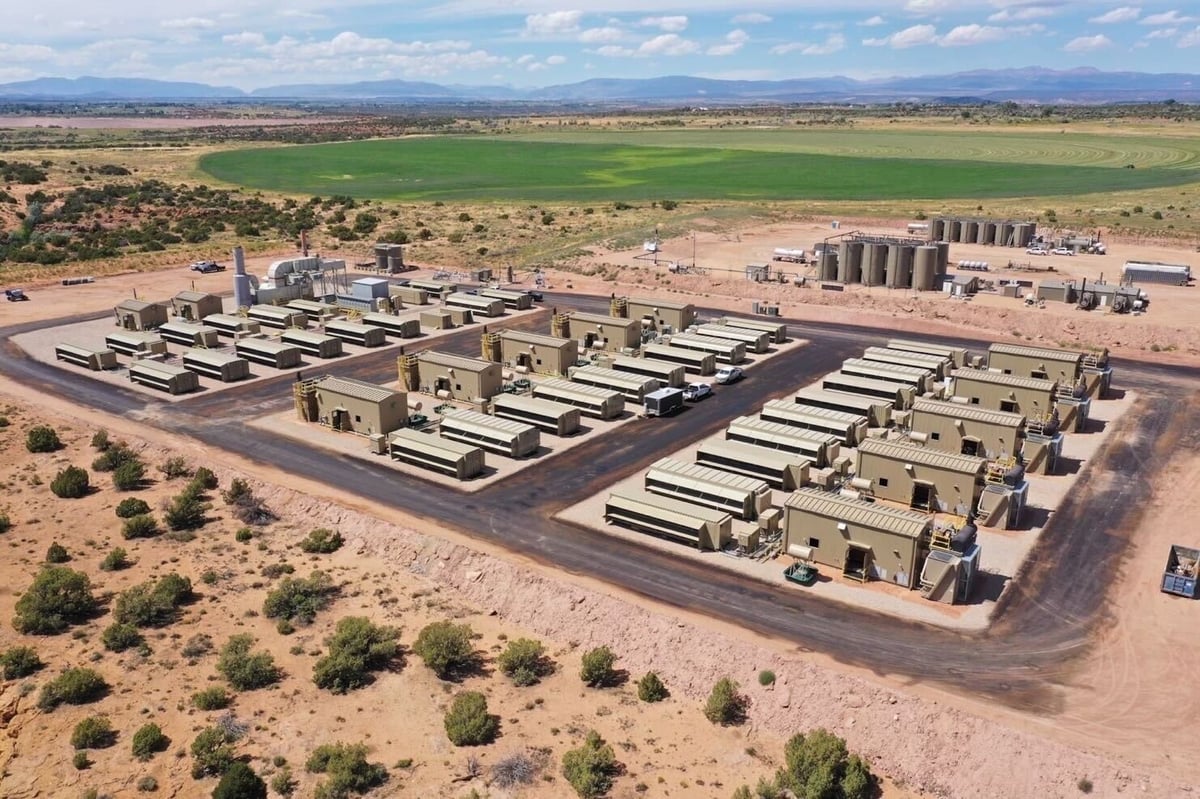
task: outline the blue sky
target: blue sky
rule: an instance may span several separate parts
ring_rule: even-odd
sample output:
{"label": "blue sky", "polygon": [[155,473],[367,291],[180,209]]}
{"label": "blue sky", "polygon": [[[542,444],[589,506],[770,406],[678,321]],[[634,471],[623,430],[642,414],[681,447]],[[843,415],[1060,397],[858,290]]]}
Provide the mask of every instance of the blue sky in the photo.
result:
{"label": "blue sky", "polygon": [[560,0],[410,0],[390,3],[379,0],[285,0],[188,0],[187,4],[138,0],[45,0],[22,7],[23,26],[12,15],[0,31],[0,83],[42,76],[116,76],[187,80],[246,88],[301,82],[342,82],[395,78],[451,84],[543,86],[601,77],[648,77],[683,74],[733,79],[774,79],[836,75],[864,78],[1038,65],[1053,68],[1089,66],[1109,70],[1200,72],[1200,9],[1193,1],[1129,5],[1061,0],[902,0],[898,2],[774,0],[752,3],[723,0]]}

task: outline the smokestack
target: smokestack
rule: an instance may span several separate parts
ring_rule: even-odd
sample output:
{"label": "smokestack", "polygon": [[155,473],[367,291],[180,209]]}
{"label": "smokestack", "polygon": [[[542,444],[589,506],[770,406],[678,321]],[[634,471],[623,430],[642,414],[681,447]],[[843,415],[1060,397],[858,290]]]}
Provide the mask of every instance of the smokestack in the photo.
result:
{"label": "smokestack", "polygon": [[234,293],[235,303],[238,308],[249,307],[254,304],[250,279],[246,272],[243,247],[238,246],[233,249],[234,273]]}

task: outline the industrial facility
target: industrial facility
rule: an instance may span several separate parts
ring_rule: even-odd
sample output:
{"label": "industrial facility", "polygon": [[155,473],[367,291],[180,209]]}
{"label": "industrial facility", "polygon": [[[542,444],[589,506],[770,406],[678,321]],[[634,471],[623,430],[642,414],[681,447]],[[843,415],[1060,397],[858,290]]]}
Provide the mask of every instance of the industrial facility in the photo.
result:
{"label": "industrial facility", "polygon": [[936,217],[929,222],[929,240],[934,242],[991,245],[1002,247],[1027,248],[1037,239],[1037,223],[1032,221],[1021,221],[955,217]]}

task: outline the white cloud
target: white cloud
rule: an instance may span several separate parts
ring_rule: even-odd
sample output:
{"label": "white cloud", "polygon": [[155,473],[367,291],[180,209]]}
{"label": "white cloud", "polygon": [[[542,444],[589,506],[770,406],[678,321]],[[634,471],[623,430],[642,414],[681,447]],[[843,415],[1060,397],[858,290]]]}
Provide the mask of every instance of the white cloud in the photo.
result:
{"label": "white cloud", "polygon": [[536,61],[536,57],[532,54],[524,54],[517,58],[515,62],[517,65],[522,66],[529,64]]}
{"label": "white cloud", "polygon": [[1175,37],[1178,33],[1178,28],[1171,27],[1173,28],[1168,28],[1155,30],[1145,35],[1144,39],[1152,40],[1159,39],[1167,39]]}
{"label": "white cloud", "polygon": [[620,41],[625,37],[625,32],[616,27],[610,26],[591,28],[584,30],[579,34],[578,39],[581,42],[591,44],[604,43],[608,43]]}
{"label": "white cloud", "polygon": [[876,15],[861,21],[857,25],[864,27],[875,27],[883,25],[886,23],[885,18],[879,15]]}
{"label": "white cloud", "polygon": [[1126,7],[1115,8],[1105,13],[1090,19],[1090,22],[1098,24],[1113,24],[1130,22],[1137,19],[1141,13],[1141,7]]}
{"label": "white cloud", "polygon": [[170,19],[161,22],[161,27],[173,30],[207,30],[215,27],[216,23],[211,19],[196,17],[190,17],[186,18]]}
{"label": "white cloud", "polygon": [[1186,48],[1200,46],[1200,26],[1182,35],[1177,43],[1177,47]]}
{"label": "white cloud", "polygon": [[711,56],[728,56],[737,53],[749,40],[749,36],[744,30],[736,29],[726,35],[724,44],[709,47],[706,53]]}
{"label": "white cloud", "polygon": [[738,25],[755,25],[766,24],[772,21],[772,17],[762,13],[752,12],[737,15],[731,19],[731,24]]}
{"label": "white cloud", "polygon": [[939,45],[946,47],[973,46],[981,44],[997,42],[1007,38],[1008,33],[1005,29],[993,26],[983,26],[976,24],[957,26],[938,40]]}
{"label": "white cloud", "polygon": [[605,45],[594,51],[599,55],[612,58],[625,57],[630,57],[635,55],[637,52],[629,48],[617,45]]}
{"label": "white cloud", "polygon": [[546,64],[554,66],[561,65],[567,62],[567,57],[556,54],[547,57]]}
{"label": "white cloud", "polygon": [[1114,43],[1106,36],[1101,34],[1099,35],[1079,37],[1073,39],[1064,46],[1063,50],[1067,52],[1091,52],[1111,46]]}
{"label": "white cloud", "polygon": [[698,51],[699,47],[695,42],[681,37],[673,33],[668,33],[657,36],[641,44],[637,51],[638,55],[647,56],[679,56],[691,54]]}
{"label": "white cloud", "polygon": [[1025,7],[1007,8],[988,16],[988,22],[1003,22],[1026,21],[1053,16],[1057,12],[1054,8],[1043,6],[1023,6]]}
{"label": "white cloud", "polygon": [[838,32],[827,37],[823,43],[807,45],[800,50],[801,55],[810,56],[819,56],[830,55],[844,49],[846,45],[846,37]]}
{"label": "white cloud", "polygon": [[817,31],[824,31],[828,30],[830,31],[839,30],[844,26],[839,22],[822,22],[811,25],[811,29]]}
{"label": "white cloud", "polygon": [[889,46],[894,49],[905,49],[917,46],[927,45],[936,43],[938,39],[935,26],[926,24],[913,26],[892,34],[888,37],[867,39],[863,40],[864,46]]}
{"label": "white cloud", "polygon": [[955,4],[950,0],[907,0],[903,9],[908,13],[923,16],[931,15],[952,8]]}
{"label": "white cloud", "polygon": [[583,12],[572,9],[572,11],[558,11],[542,14],[530,14],[525,19],[525,28],[522,35],[534,37],[545,37],[566,35],[578,32]]}
{"label": "white cloud", "polygon": [[236,34],[227,34],[222,37],[222,42],[233,46],[248,47],[264,47],[267,43],[266,37],[261,33],[244,31]]}
{"label": "white cloud", "polygon": [[681,32],[687,28],[689,23],[688,16],[670,16],[648,17],[641,19],[638,23],[639,26],[646,27],[656,27],[665,32],[674,33]]}
{"label": "white cloud", "polygon": [[53,59],[56,54],[52,48],[41,45],[15,44],[0,43],[0,62],[18,63],[24,61],[41,61]]}
{"label": "white cloud", "polygon": [[1145,25],[1158,26],[1175,25],[1183,23],[1188,23],[1196,21],[1195,17],[1181,15],[1175,9],[1167,12],[1148,16],[1141,19],[1139,24]]}

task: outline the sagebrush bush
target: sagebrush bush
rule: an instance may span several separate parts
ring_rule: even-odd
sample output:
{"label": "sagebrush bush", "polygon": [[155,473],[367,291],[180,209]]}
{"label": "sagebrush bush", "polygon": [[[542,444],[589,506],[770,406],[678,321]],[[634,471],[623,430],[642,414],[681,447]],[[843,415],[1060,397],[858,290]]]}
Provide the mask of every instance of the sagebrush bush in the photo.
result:
{"label": "sagebrush bush", "polygon": [[329,554],[338,550],[344,543],[344,539],[340,533],[326,528],[318,528],[311,531],[306,538],[302,539],[299,545],[303,552],[314,554]]}
{"label": "sagebrush bush", "polygon": [[308,578],[284,578],[275,589],[268,593],[263,608],[264,615],[269,618],[292,620],[297,620],[303,623],[311,623],[317,613],[328,605],[338,590],[327,573],[315,569]]}
{"label": "sagebrush bush", "polygon": [[[211,505],[202,501],[198,495],[185,490],[184,492],[172,498],[164,511],[164,519],[168,527],[174,531],[194,530],[203,526],[207,521],[206,515]],[[193,478],[194,484],[197,478]]]}
{"label": "sagebrush bush", "polygon": [[118,571],[128,567],[130,563],[127,552],[123,548],[117,547],[110,551],[100,563],[100,569],[103,571]]}
{"label": "sagebrush bush", "polygon": [[614,667],[616,656],[607,646],[600,646],[584,653],[581,660],[581,680],[590,687],[605,687],[614,684],[617,678],[617,672]]}
{"label": "sagebrush bush", "polygon": [[142,513],[126,519],[122,527],[122,537],[128,540],[154,537],[160,534],[161,530],[153,516],[147,513]]}
{"label": "sagebrush bush", "polygon": [[166,736],[158,725],[153,723],[147,723],[137,730],[132,739],[132,754],[138,761],[146,761],[151,759],[155,754],[166,750],[170,743],[170,739]]}
{"label": "sagebrush bush", "polygon": [[213,799],[267,799],[267,785],[247,764],[236,760],[223,774],[212,795]]}
{"label": "sagebrush bush", "polygon": [[29,429],[26,435],[26,449],[32,453],[44,453],[57,451],[63,446],[54,428],[40,424]]}
{"label": "sagebrush bush", "polygon": [[608,791],[618,770],[618,765],[614,751],[596,731],[589,731],[581,748],[566,751],[563,756],[563,775],[579,796],[588,799],[601,796]]}
{"label": "sagebrush bush", "polygon": [[10,518],[6,512],[0,511],[0,534],[6,533],[11,529],[12,523]]}
{"label": "sagebrush bush", "polygon": [[134,460],[122,464],[112,471],[112,481],[115,489],[119,491],[133,491],[141,488],[145,477],[145,467],[140,461]]}
{"label": "sagebrush bush", "polygon": [[183,457],[177,456],[166,459],[159,467],[159,469],[166,479],[170,480],[192,476],[192,471]]}
{"label": "sagebrush bush", "polygon": [[142,644],[144,640],[137,627],[131,624],[118,622],[111,625],[104,630],[101,637],[104,645],[108,650],[119,653]]}
{"label": "sagebrush bush", "polygon": [[399,653],[398,632],[396,628],[376,625],[362,617],[348,617],[340,620],[328,644],[328,654],[314,664],[314,681],[318,687],[325,688],[336,693],[344,693],[369,684],[372,679],[371,672],[387,668]]}
{"label": "sagebrush bush", "polygon": [[518,686],[526,686],[534,684],[549,671],[550,666],[545,655],[545,649],[540,641],[522,638],[510,641],[497,659],[497,665],[500,671],[507,676]]}
{"label": "sagebrush bush", "polygon": [[191,773],[193,778],[200,779],[209,776],[221,776],[235,763],[235,752],[232,745],[236,739],[234,735],[222,727],[214,726],[202,730],[192,742],[190,749],[193,759]]}
{"label": "sagebrush bush", "polygon": [[637,682],[637,691],[639,700],[650,703],[661,701],[666,698],[669,694],[665,685],[659,676],[654,672],[649,672]]}
{"label": "sagebrush bush", "polygon": [[31,647],[23,646],[14,646],[0,653],[0,672],[5,680],[19,679],[33,674],[42,668],[43,664],[36,652]]}
{"label": "sagebrush bush", "polygon": [[64,631],[73,624],[84,621],[95,612],[97,604],[91,590],[90,581],[86,575],[63,566],[47,566],[38,573],[30,587],[22,594],[15,607],[16,615],[13,620],[13,626],[19,632],[29,634],[56,634]]}
{"label": "sagebrush bush", "polygon": [[83,719],[76,725],[72,733],[70,741],[72,747],[77,750],[105,748],[112,745],[115,741],[116,735],[109,720],[105,717],[99,716],[92,716]]}
{"label": "sagebrush bush", "polygon": [[115,513],[118,518],[126,519],[141,515],[150,513],[151,509],[149,505],[143,499],[136,497],[130,497],[122,500],[116,507]]}
{"label": "sagebrush bush", "polygon": [[387,769],[381,764],[367,762],[366,757],[368,750],[364,744],[346,744],[340,743],[321,745],[315,749],[306,762],[306,771],[327,775],[327,781],[319,785],[314,795],[318,799],[342,799],[352,792],[362,794],[386,782],[388,778]]}
{"label": "sagebrush bush", "polygon": [[37,704],[42,710],[52,710],[62,704],[84,704],[101,698],[108,691],[108,684],[98,673],[89,668],[70,668],[43,686]]}
{"label": "sagebrush bush", "polygon": [[745,720],[745,714],[747,703],[747,699],[739,693],[739,685],[729,678],[722,678],[715,683],[703,711],[707,719],[714,724],[727,725],[738,724]]}
{"label": "sagebrush bush", "polygon": [[121,593],[114,602],[113,617],[117,622],[138,627],[148,627],[163,626],[175,620],[181,607],[194,597],[191,581],[172,572],[161,578],[136,585]]}
{"label": "sagebrush bush", "polygon": [[191,702],[198,710],[207,711],[221,710],[228,707],[233,699],[223,686],[211,686],[192,695]]}
{"label": "sagebrush bush", "polygon": [[57,542],[52,542],[48,548],[45,557],[45,562],[51,564],[61,564],[67,562],[71,559],[69,554],[65,548]]}
{"label": "sagebrush bush", "polygon": [[90,489],[90,482],[88,474],[85,470],[75,466],[69,466],[57,473],[51,482],[51,490],[58,498],[80,498],[86,496]]}
{"label": "sagebrush bush", "polygon": [[457,746],[475,746],[489,744],[494,740],[499,727],[499,717],[489,714],[486,698],[481,692],[467,691],[456,696],[444,718],[444,728],[449,740]]}
{"label": "sagebrush bush", "polygon": [[439,678],[448,679],[475,667],[477,658],[472,641],[474,633],[468,625],[457,625],[447,621],[439,621],[427,625],[420,631],[412,649]]}
{"label": "sagebrush bush", "polygon": [[254,638],[247,633],[231,637],[221,652],[216,666],[217,670],[236,690],[252,690],[266,687],[279,681],[281,674],[272,657],[268,652],[251,652]]}
{"label": "sagebrush bush", "polygon": [[108,445],[93,461],[92,466],[93,470],[100,472],[110,472],[127,463],[139,461],[137,454],[122,441]]}

